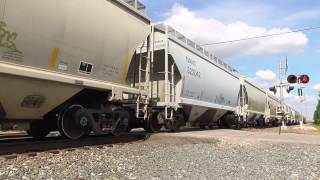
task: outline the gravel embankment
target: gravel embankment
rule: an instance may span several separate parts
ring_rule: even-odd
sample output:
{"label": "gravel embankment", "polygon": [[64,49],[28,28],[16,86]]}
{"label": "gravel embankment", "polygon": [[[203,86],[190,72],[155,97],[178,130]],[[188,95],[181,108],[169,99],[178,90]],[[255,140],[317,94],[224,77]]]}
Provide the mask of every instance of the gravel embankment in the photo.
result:
{"label": "gravel embankment", "polygon": [[29,157],[22,155],[16,159],[10,160],[5,160],[0,157],[0,179],[320,179],[320,146],[316,145],[294,144],[261,143],[247,144],[230,144],[213,140],[187,139],[174,137],[172,138],[152,138],[147,141],[101,148],[91,148],[90,150],[80,149],[71,152],[63,151],[59,154],[40,153],[35,157]]}

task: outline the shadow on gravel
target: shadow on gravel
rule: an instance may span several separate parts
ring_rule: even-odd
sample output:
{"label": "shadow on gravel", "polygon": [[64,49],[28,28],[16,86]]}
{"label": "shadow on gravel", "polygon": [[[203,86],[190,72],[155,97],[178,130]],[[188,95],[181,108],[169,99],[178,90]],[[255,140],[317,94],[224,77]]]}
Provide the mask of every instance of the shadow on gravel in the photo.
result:
{"label": "shadow on gravel", "polygon": [[148,139],[151,136],[145,133],[140,132],[138,133],[132,133],[125,135],[116,137],[111,135],[105,135],[89,136],[85,138],[78,140],[71,140],[60,137],[61,136],[55,137],[50,137],[44,140],[35,140],[31,138],[27,137],[14,139],[10,139],[0,140],[0,155],[19,154],[31,152],[40,152],[56,150],[61,150],[79,148],[87,148],[91,146],[108,145],[129,143],[135,142]]}

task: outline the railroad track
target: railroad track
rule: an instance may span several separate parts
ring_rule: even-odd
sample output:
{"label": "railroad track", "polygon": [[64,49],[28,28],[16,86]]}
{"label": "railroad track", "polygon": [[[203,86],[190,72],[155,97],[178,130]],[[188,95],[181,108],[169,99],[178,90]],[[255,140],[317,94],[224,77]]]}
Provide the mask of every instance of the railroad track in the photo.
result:
{"label": "railroad track", "polygon": [[15,137],[13,138],[22,137],[26,137],[28,136],[27,133],[23,132],[16,132],[12,133],[2,132],[0,134],[0,139],[7,139],[11,138]]}
{"label": "railroad track", "polygon": [[148,138],[150,136],[146,133],[142,132],[133,132],[135,133],[130,133],[126,135],[116,137],[111,135],[101,135],[89,136],[85,138],[77,140],[72,140],[66,139],[60,136],[50,137],[44,140],[35,140],[27,136],[23,137],[12,137],[9,139],[0,140],[0,157],[7,159],[13,159],[18,157],[18,155],[24,154],[28,156],[36,156],[40,152],[46,152],[50,153],[57,154],[61,151],[73,151],[77,149],[104,148],[102,147],[107,146],[112,146],[116,144],[121,144],[142,141]]}
{"label": "railroad track", "polygon": [[[72,140],[63,138],[57,133],[51,133],[47,139],[39,141],[40,140],[35,140],[31,137],[24,133],[20,133],[0,134],[0,158],[12,159],[16,158],[20,154],[25,154],[29,156],[35,156],[39,152],[45,152],[57,154],[61,151],[72,151],[79,148],[85,149],[96,148],[100,148],[104,146],[111,146],[115,144],[120,144],[140,141],[148,139],[148,137],[151,135],[143,131],[135,131],[125,135],[116,137],[111,135],[101,135],[89,136],[85,138],[77,140]],[[242,131],[266,131],[266,129],[273,130],[278,129],[278,126],[273,128],[265,128],[261,129],[251,128],[243,128]],[[201,130],[197,128],[184,128],[179,132],[198,131],[206,131],[203,129]],[[219,127],[215,127],[214,129],[219,129]]]}

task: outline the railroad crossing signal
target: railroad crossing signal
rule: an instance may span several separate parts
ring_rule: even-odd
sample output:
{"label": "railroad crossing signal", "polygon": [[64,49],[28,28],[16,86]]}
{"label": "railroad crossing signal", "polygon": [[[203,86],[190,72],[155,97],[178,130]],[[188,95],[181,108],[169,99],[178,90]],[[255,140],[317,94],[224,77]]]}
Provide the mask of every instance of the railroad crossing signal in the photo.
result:
{"label": "railroad crossing signal", "polygon": [[[300,85],[298,89],[298,95],[299,97],[303,97],[303,88],[305,88],[301,86],[301,84],[305,84],[309,83],[310,80],[309,76],[304,74],[305,75],[298,75],[300,76],[293,75],[289,75],[287,78],[288,83],[292,84],[296,84],[297,83]],[[295,88],[290,86],[289,86],[287,90],[288,93]]]}
{"label": "railroad crossing signal", "polygon": [[299,77],[295,75],[289,75],[287,78],[288,83],[293,84],[297,83],[300,84],[300,83],[305,84],[309,83],[310,79],[308,75],[300,75]]}

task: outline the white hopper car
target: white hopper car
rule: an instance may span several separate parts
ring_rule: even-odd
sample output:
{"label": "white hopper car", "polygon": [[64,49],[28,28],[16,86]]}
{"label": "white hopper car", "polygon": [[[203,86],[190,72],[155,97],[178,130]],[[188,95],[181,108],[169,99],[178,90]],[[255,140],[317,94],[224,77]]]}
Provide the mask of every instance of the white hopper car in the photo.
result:
{"label": "white hopper car", "polygon": [[0,31],[1,35],[0,54],[0,122],[2,130],[18,129],[27,130],[29,134],[37,138],[43,137],[53,130],[58,130],[68,138],[77,139],[92,131],[99,133],[111,132],[117,134],[125,128],[130,115],[130,110],[123,106],[124,102],[135,107],[135,96],[148,93],[131,87],[126,83],[126,76],[131,59],[137,46],[145,40],[150,33],[150,19],[140,12],[144,9],[144,5],[136,1],[110,0],[32,0],[25,1],[16,0],[0,0]]}
{"label": "white hopper car", "polygon": [[[139,60],[138,64],[142,64],[141,67],[151,67],[151,77],[143,80],[146,83],[149,90],[149,97],[152,105],[152,109],[149,113],[148,124],[145,128],[152,132],[158,132],[163,126],[171,131],[175,131],[188,122],[191,126],[197,126],[204,128],[207,126],[211,127],[215,125],[230,127],[256,126],[260,127],[273,126],[279,125],[281,117],[279,113],[280,100],[254,83],[244,78],[234,69],[204,49],[169,26],[162,24],[158,24],[153,27],[149,42],[150,46],[146,48],[146,41],[138,51],[144,57],[149,57],[150,62]],[[286,121],[291,122],[293,118],[290,108],[286,105]],[[142,74],[130,68],[128,80],[132,82],[133,73]]]}
{"label": "white hopper car", "polygon": [[[135,127],[144,127],[149,131],[157,133],[163,126],[174,132],[187,123],[193,126],[205,127],[217,124],[230,127],[248,125],[278,124],[277,108],[279,104],[279,100],[243,77],[232,68],[167,25],[150,26],[150,19],[142,13],[144,5],[135,0],[30,0],[26,1],[14,0],[0,0],[0,31],[1,35],[0,54],[0,130],[25,130],[34,138],[43,138],[51,131],[59,130],[62,135],[72,139],[78,139],[90,133],[112,133],[116,135]],[[297,119],[298,113],[287,117]]]}

